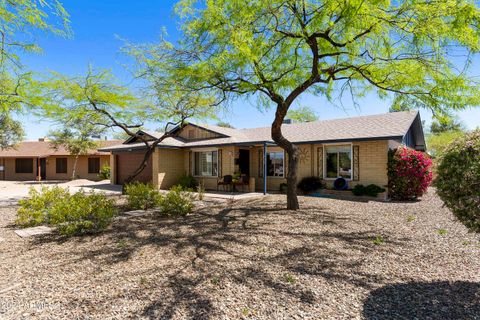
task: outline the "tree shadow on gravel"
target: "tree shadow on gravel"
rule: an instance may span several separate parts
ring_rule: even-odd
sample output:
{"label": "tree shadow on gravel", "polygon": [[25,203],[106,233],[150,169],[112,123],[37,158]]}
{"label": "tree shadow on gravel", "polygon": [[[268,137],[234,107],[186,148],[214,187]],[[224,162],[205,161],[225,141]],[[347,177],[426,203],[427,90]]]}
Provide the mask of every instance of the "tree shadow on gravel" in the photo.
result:
{"label": "tree shadow on gravel", "polygon": [[395,319],[480,319],[480,283],[459,281],[455,282],[450,282],[443,281],[439,282],[416,282],[387,285],[371,292],[365,302],[363,310],[363,316],[368,320]]}
{"label": "tree shadow on gravel", "polygon": [[[65,264],[80,264],[85,261],[91,261],[103,268],[108,269],[137,258],[143,250],[154,250],[152,255],[159,259],[158,264],[153,261],[139,273],[135,270],[126,270],[121,274],[130,279],[142,276],[154,278],[169,279],[160,285],[147,288],[130,289],[135,297],[141,297],[150,292],[155,298],[142,311],[143,316],[153,319],[167,319],[177,316],[206,319],[221,315],[216,308],[215,299],[221,297],[224,287],[244,288],[245,292],[263,291],[272,301],[289,301],[295,308],[318,304],[321,298],[312,286],[305,285],[307,279],[320,278],[324,281],[357,286],[369,290],[386,281],[379,275],[362,271],[363,257],[378,249],[395,254],[394,247],[405,245],[404,240],[394,236],[385,235],[390,246],[374,246],[371,238],[380,230],[355,231],[345,228],[346,223],[355,223],[356,216],[332,212],[324,207],[304,205],[300,211],[293,213],[285,211],[282,204],[259,201],[250,201],[243,203],[235,203],[232,207],[214,206],[200,209],[193,214],[183,218],[148,216],[117,221],[103,233],[95,236],[80,237],[67,240],[54,235],[35,240],[34,244],[41,245],[50,242],[59,245],[65,241],[77,245],[70,253],[56,252],[47,258],[52,261],[62,258]],[[109,296],[109,301],[114,304],[116,297]]]}

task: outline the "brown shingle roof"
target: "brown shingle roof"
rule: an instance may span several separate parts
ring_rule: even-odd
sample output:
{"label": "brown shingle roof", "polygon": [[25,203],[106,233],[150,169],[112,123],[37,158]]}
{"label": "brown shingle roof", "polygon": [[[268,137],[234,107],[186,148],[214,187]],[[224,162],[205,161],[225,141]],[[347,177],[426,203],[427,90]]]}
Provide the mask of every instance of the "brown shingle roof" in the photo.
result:
{"label": "brown shingle roof", "polygon": [[[315,121],[306,123],[288,124],[282,125],[282,131],[285,137],[294,143],[327,142],[379,139],[401,139],[409,130],[418,115],[418,111],[407,111],[403,112],[399,112],[339,119]],[[267,127],[243,129],[236,129],[226,128],[209,125],[196,125],[229,137],[192,141],[183,141],[173,138],[166,139],[159,144],[159,147],[196,147],[238,144],[273,142],[271,136],[271,128]],[[125,144],[109,148],[103,148],[104,151],[113,150],[128,149]]]}
{"label": "brown shingle roof", "polygon": [[[49,141],[25,141],[22,142],[14,148],[10,148],[5,150],[0,150],[0,158],[5,157],[36,157],[59,156],[66,156],[70,154],[64,149],[66,148],[61,147],[57,150],[54,149]],[[118,144],[122,142],[121,140],[99,140],[98,143],[101,148],[110,147]],[[108,155],[108,152],[103,152],[93,149],[89,151],[88,155]]]}

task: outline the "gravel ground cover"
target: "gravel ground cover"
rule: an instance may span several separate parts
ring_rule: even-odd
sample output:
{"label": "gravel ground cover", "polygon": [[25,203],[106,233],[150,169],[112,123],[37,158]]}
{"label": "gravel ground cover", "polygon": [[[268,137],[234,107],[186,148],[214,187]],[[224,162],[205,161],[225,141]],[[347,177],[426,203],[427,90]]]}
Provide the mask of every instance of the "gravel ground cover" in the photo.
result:
{"label": "gravel ground cover", "polygon": [[321,198],[301,198],[302,209],[296,213],[283,210],[285,198],[279,195],[220,204],[209,203],[185,218],[161,218],[151,215],[118,220],[106,231],[96,236],[66,239],[53,235],[22,239],[13,233],[14,207],[0,207],[0,273],[0,319],[172,319],[480,319],[480,238],[465,229],[442,204],[432,189],[421,202],[409,203],[356,202]]}

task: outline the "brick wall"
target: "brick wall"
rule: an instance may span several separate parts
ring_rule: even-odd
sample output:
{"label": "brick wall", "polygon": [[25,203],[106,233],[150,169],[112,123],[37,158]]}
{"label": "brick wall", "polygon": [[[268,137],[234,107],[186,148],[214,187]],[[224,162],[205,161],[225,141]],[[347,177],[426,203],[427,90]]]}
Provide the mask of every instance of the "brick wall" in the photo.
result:
{"label": "brick wall", "polygon": [[180,177],[186,173],[185,164],[184,160],[185,154],[184,150],[178,149],[165,149],[156,149],[152,157],[153,183],[156,186],[161,189],[168,189],[179,182]]}

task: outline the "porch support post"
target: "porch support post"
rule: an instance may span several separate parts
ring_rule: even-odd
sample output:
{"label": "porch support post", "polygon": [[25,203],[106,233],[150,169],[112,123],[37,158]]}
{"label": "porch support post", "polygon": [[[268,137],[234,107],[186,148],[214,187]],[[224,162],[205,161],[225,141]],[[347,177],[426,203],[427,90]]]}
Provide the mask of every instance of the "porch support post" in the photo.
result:
{"label": "porch support post", "polygon": [[263,194],[266,195],[267,191],[267,144],[268,143],[264,142],[263,151],[263,182],[264,186],[263,189]]}
{"label": "porch support post", "polygon": [[37,180],[40,181],[41,181],[41,170],[40,159],[38,156],[37,161]]}

